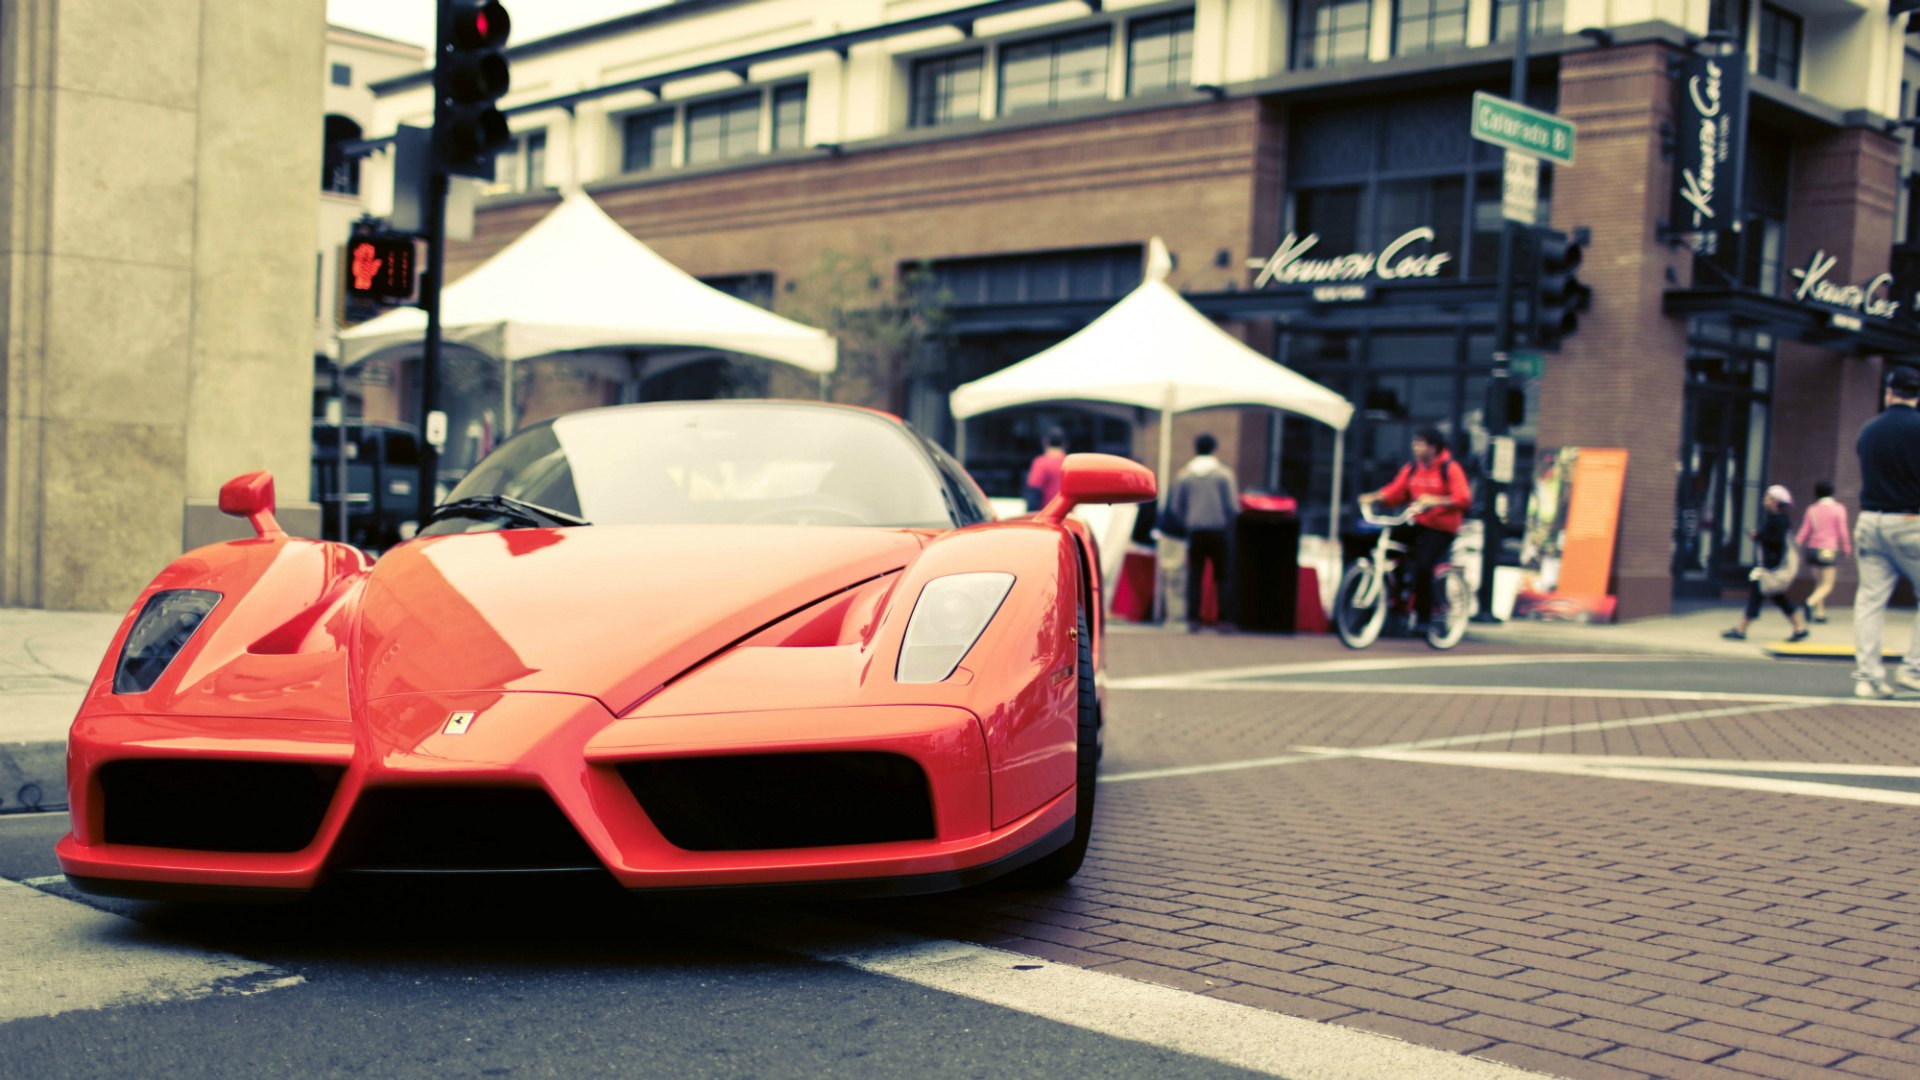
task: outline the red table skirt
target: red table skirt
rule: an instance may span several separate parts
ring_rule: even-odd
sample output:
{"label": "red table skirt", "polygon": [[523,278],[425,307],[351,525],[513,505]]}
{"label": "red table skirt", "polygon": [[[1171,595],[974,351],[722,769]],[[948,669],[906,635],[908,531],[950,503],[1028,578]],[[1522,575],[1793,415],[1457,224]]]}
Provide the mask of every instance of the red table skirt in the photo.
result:
{"label": "red table skirt", "polygon": [[[1114,617],[1136,622],[1151,622],[1156,559],[1152,553],[1135,551],[1126,553],[1111,601],[1111,613]],[[1327,633],[1329,625],[1321,604],[1317,573],[1310,567],[1300,567],[1296,611],[1296,631],[1302,633]],[[1203,588],[1201,622],[1211,624],[1218,620],[1217,589],[1209,566]]]}

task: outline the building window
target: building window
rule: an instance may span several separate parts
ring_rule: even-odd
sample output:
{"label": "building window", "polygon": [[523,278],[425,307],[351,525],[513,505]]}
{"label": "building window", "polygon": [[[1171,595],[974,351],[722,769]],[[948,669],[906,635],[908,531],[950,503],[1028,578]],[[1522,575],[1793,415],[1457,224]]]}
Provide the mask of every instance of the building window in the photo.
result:
{"label": "building window", "polygon": [[[1531,0],[1532,20],[1528,27],[1530,38],[1563,32],[1565,21],[1565,0]],[[1517,38],[1520,0],[1497,0],[1494,13],[1493,39],[1498,43]]]}
{"label": "building window", "polygon": [[1468,9],[1467,0],[1398,0],[1396,7],[1394,55],[1413,55],[1460,47],[1465,45]]}
{"label": "building window", "polygon": [[671,166],[674,125],[674,113],[670,110],[638,114],[625,118],[622,168],[626,172],[637,172],[661,169]]}
{"label": "building window", "polygon": [[331,65],[330,81],[334,86],[348,87],[352,86],[352,70],[351,65],[336,63]]}
{"label": "building window", "polygon": [[1757,53],[1757,73],[1797,90],[1803,35],[1803,24],[1800,17],[1764,2],[1760,7],[1759,38]]}
{"label": "building window", "polygon": [[548,186],[545,174],[545,164],[547,145],[547,136],[545,131],[529,134],[524,141],[524,168],[521,178],[524,183],[524,189],[530,191],[541,190]]}
{"label": "building window", "polygon": [[686,107],[686,161],[688,165],[706,164],[754,154],[758,151],[762,95],[756,92]]}
{"label": "building window", "polygon": [[772,92],[772,149],[777,151],[804,146],[807,93],[807,87],[804,83],[774,88]]}
{"label": "building window", "polygon": [[1298,0],[1296,7],[1294,66],[1299,69],[1323,68],[1367,59],[1371,33],[1372,0]]}
{"label": "building window", "polygon": [[981,114],[982,76],[982,54],[978,50],[914,62],[913,68],[913,93],[910,122],[913,127],[926,127],[979,118]]}
{"label": "building window", "polygon": [[1195,13],[1190,10],[1166,15],[1132,20],[1128,26],[1128,73],[1127,94],[1134,95],[1187,86],[1191,81]]}
{"label": "building window", "polygon": [[1103,28],[1003,46],[999,55],[999,111],[1003,116],[1035,108],[1047,108],[1078,101],[1104,99],[1107,95],[1107,82],[1110,28]]}
{"label": "building window", "polygon": [[1137,244],[1117,247],[940,260],[928,264],[935,288],[952,305],[978,305],[1112,299],[1126,294],[1140,283],[1142,272],[1142,249]]}
{"label": "building window", "polygon": [[767,309],[772,310],[775,288],[775,276],[770,271],[752,273],[708,276],[697,278],[701,283],[722,293]]}
{"label": "building window", "polygon": [[346,144],[360,139],[363,131],[356,122],[344,116],[328,115],[324,121],[323,192],[344,195],[358,195],[360,157],[347,152]]}

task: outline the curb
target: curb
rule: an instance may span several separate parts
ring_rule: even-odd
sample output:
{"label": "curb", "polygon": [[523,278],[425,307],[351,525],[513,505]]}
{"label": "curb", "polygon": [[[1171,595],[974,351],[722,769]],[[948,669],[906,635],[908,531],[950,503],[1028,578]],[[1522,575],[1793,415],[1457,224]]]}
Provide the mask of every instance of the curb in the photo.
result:
{"label": "curb", "polygon": [[37,810],[65,809],[67,805],[66,774],[66,744],[62,741],[0,744],[0,815]]}

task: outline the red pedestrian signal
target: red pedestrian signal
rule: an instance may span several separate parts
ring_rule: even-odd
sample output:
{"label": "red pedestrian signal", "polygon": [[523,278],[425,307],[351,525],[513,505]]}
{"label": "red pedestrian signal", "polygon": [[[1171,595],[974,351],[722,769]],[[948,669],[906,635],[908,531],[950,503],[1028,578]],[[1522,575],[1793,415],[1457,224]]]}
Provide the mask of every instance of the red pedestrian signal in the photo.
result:
{"label": "red pedestrian signal", "polygon": [[415,248],[412,236],[361,234],[350,238],[345,249],[346,291],[349,298],[359,301],[391,304],[411,300],[415,290]]}

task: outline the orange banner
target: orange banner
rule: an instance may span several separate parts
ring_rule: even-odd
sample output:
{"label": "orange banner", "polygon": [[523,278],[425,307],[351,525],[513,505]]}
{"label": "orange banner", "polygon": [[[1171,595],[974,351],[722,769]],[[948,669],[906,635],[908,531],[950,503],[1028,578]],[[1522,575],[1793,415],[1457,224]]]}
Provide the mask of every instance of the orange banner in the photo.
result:
{"label": "orange banner", "polygon": [[1582,598],[1607,596],[1629,453],[1624,449],[1598,449],[1581,447],[1575,462],[1556,595]]}

